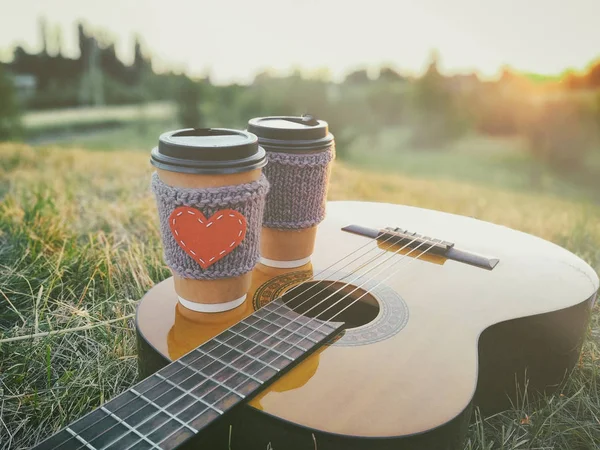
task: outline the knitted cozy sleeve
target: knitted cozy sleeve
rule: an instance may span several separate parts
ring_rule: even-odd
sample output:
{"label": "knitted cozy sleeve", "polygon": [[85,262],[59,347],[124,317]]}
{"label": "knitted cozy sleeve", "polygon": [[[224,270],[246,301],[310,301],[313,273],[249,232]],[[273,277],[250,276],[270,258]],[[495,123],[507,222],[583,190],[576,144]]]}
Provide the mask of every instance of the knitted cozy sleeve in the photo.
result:
{"label": "knitted cozy sleeve", "polygon": [[[266,195],[269,189],[269,183],[263,174],[259,180],[243,184],[211,188],[182,188],[167,186],[155,172],[152,176],[151,187],[156,199],[165,259],[168,266],[182,278],[205,279],[214,279],[238,276],[251,271],[259,260],[259,240]],[[197,210],[209,220],[214,215],[219,218],[218,212],[224,210],[233,210],[243,215],[246,221],[245,237],[234,250],[204,269],[177,243],[169,222],[170,217],[174,210],[180,207],[192,208],[190,214]]]}
{"label": "knitted cozy sleeve", "polygon": [[268,163],[263,170],[269,181],[271,188],[267,197],[263,226],[270,228],[285,229],[300,229],[312,227],[320,223],[325,218],[325,208],[331,161],[336,157],[333,145],[323,152],[305,154],[299,153],[291,153],[267,152]]}

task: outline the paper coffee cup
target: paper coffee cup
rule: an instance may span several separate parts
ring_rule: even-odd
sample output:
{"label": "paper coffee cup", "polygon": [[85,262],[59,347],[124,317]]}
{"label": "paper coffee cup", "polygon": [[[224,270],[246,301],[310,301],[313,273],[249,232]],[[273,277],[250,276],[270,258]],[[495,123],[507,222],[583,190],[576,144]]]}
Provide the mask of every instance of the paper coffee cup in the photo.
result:
{"label": "paper coffee cup", "polygon": [[[181,304],[190,310],[204,313],[225,311],[241,305],[250,287],[253,264],[246,248],[241,251],[233,244],[243,247],[253,235],[257,241],[260,230],[261,217],[253,217],[262,213],[263,206],[258,201],[257,211],[244,210],[245,217],[240,216],[239,234],[246,233],[240,243],[237,230],[228,225],[238,219],[238,205],[227,206],[222,203],[229,197],[219,192],[229,189],[233,192],[239,187],[254,188],[261,180],[261,171],[266,163],[264,150],[259,147],[256,136],[243,131],[224,129],[187,129],[165,133],[159,137],[159,145],[151,152],[151,163],[155,166],[159,182],[172,189],[163,195],[170,197],[161,203],[157,196],[165,256],[174,276],[174,285]],[[232,251],[223,243],[223,256],[217,252],[204,256],[207,246],[213,245],[215,236],[231,242]],[[247,271],[238,275],[227,276],[237,270],[237,257],[245,257],[239,264],[245,264]],[[180,224],[186,228],[176,229],[178,219]],[[179,213],[167,209],[182,208]],[[193,199],[205,206],[197,207]],[[217,235],[221,231],[232,237]],[[213,203],[210,196],[219,196]],[[207,211],[214,215],[208,218]],[[245,228],[241,225],[244,218]],[[237,197],[244,198],[243,193]]]}
{"label": "paper coffee cup", "polygon": [[317,226],[324,218],[331,163],[334,157],[334,136],[329,132],[327,122],[308,116],[297,117],[289,116],[277,116],[251,119],[248,124],[248,131],[258,136],[259,143],[266,151],[269,164],[264,171],[271,186],[267,199],[261,237],[261,263],[272,267],[287,268],[299,267],[309,262],[314,249]]}

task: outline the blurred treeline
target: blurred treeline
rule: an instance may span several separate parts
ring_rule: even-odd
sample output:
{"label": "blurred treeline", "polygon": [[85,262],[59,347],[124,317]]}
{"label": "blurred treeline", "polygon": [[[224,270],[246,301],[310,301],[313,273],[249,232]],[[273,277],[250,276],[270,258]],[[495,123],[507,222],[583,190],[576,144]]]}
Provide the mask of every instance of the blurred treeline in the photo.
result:
{"label": "blurred treeline", "polygon": [[[209,78],[193,79],[182,73],[155,73],[150,58],[144,54],[138,39],[134,43],[134,62],[128,66],[117,59],[114,44],[88,34],[80,24],[78,29],[80,56],[74,60],[63,56],[59,42],[54,45],[54,52],[47,50],[46,42],[41,53],[29,54],[19,47],[15,48],[13,62],[0,66],[0,140],[22,136],[19,117],[25,110],[100,105],[137,104],[159,101],[176,102],[179,124],[183,127],[217,126],[244,127],[249,118],[266,115],[294,115],[309,113],[327,120],[336,138],[338,154],[341,159],[359,137],[376,136],[388,128],[407,130],[408,139],[402,144],[419,151],[442,150],[454,141],[469,133],[497,136],[520,136],[528,143],[527,147],[535,158],[562,171],[580,170],[591,158],[600,159],[600,60],[593,64],[582,74],[570,73],[560,79],[545,81],[506,69],[496,80],[482,80],[475,74],[444,76],[438,69],[438,56],[433,53],[427,70],[420,77],[408,77],[391,67],[381,67],[375,75],[365,70],[357,70],[348,74],[342,82],[332,82],[325,71],[308,75],[300,70],[284,76],[266,72],[258,74],[250,85],[214,85]],[[35,81],[35,90],[27,89],[27,76]]]}
{"label": "blurred treeline", "polygon": [[421,151],[442,150],[466,134],[473,133],[495,136],[521,136],[534,157],[562,171],[578,170],[585,164],[592,153],[600,160],[600,76],[597,81],[597,88],[575,89],[560,82],[540,83],[506,69],[497,80],[482,81],[475,74],[444,76],[439,72],[437,58],[433,58],[428,70],[418,78],[405,77],[390,67],[381,67],[378,74],[371,78],[366,70],[351,72],[341,84],[326,81],[318,75],[304,77],[300,71],[287,76],[277,76],[266,72],[259,74],[251,85],[214,86],[207,80],[183,80],[183,86],[176,97],[182,126],[231,126],[244,127],[249,118],[266,115],[295,115],[309,112],[328,121],[336,139],[339,156],[343,158],[345,150],[359,137],[376,136],[385,129],[396,128],[408,130],[409,138],[403,145]]}

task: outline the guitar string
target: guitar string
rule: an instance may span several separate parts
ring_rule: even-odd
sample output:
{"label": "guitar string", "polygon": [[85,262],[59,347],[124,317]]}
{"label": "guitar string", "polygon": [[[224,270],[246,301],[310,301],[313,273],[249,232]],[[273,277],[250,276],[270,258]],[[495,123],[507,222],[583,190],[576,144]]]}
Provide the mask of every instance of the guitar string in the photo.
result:
{"label": "guitar string", "polygon": [[[153,417],[157,415],[160,411],[157,411],[157,412],[146,418],[145,420],[135,426],[139,426],[151,419]],[[174,399],[166,405],[164,406],[166,407],[170,406],[173,403],[180,399],[182,396],[180,395]],[[109,427],[109,428],[99,435],[94,438],[96,438],[109,431],[116,426],[116,423],[113,427]],[[124,407],[131,402],[135,400],[135,399],[121,406],[121,407],[114,411],[114,413],[118,412],[118,410]],[[199,357],[190,362],[191,365],[203,356],[199,356]],[[256,344],[258,345],[254,345],[251,349],[248,349],[248,351],[255,348],[257,346],[264,341],[259,341],[261,342]],[[94,425],[100,421],[96,421],[84,429],[86,429]],[[206,393],[204,394],[206,395],[213,391],[213,390],[217,388],[217,386],[215,386],[215,387]],[[379,257],[383,255],[387,252],[382,252],[377,255]],[[286,307],[285,305],[280,306],[282,307],[277,308],[277,310],[282,309]],[[377,242],[376,240],[374,249],[378,248]],[[231,363],[233,363],[239,359],[239,357],[234,359]],[[182,367],[179,371],[178,370],[174,375],[182,370],[186,367]],[[287,324],[286,325],[286,326],[291,324],[292,323],[296,321],[294,320]],[[185,381],[192,376],[190,376],[183,380],[182,382],[186,382]],[[122,436],[119,436],[114,442],[118,441]],[[285,327],[281,328],[276,331],[278,332],[285,328]],[[124,418],[126,419],[132,415],[133,413]],[[403,248],[404,248],[409,245],[410,245],[410,243],[402,247]],[[266,339],[265,340],[269,338],[272,336],[268,336],[264,338]],[[232,350],[228,350],[225,354],[227,354]],[[243,370],[246,366],[244,366],[239,370]],[[165,393],[158,397],[156,400],[166,393],[165,391]],[[387,239],[386,240],[386,241],[392,238],[393,238],[393,236]],[[364,254],[368,254],[371,250],[370,250]],[[269,347],[264,350],[269,351]],[[230,377],[222,382],[226,382]],[[222,345],[224,344],[219,344],[219,346],[217,346],[217,348]],[[196,388],[198,386],[194,386],[192,389]],[[78,433],[80,433],[85,430],[82,430]],[[414,240],[410,242],[415,242],[413,241],[417,239],[412,239]],[[242,354],[241,353],[240,357],[244,355]],[[218,402],[220,399],[216,401]],[[401,251],[402,249],[398,250]],[[224,342],[228,342],[228,339],[227,341]],[[112,445],[112,442],[111,444],[108,445]],[[370,241],[369,244],[371,243]],[[257,359],[252,359],[255,360]],[[232,375],[233,376],[236,374]],[[167,391],[168,392],[171,390]],[[102,420],[104,419],[99,419]]]}
{"label": "guitar string", "polygon": [[[320,276],[339,263],[343,262],[354,254],[372,245],[374,241],[370,241],[363,245],[362,245],[341,259],[335,262],[326,268],[315,274],[310,278],[295,286],[286,293],[287,294],[295,290],[301,286],[313,280],[318,276]],[[352,260],[336,270],[330,276],[335,274],[339,272],[346,267],[355,262],[379,247],[379,241],[375,240],[375,246]],[[383,252],[373,257],[368,261],[366,263],[362,263],[355,271],[348,275],[348,276],[364,267],[365,265],[382,256],[386,252]],[[105,418],[102,418],[92,423],[78,432],[79,434],[85,431],[94,426],[99,422]],[[125,407],[130,403],[134,401],[135,399],[124,404],[112,412],[114,413],[118,412],[121,409]],[[391,240],[398,237],[391,235],[380,243],[386,243]],[[309,300],[320,294],[322,292],[327,289],[328,286],[323,289],[308,299]],[[331,280],[324,279],[319,281],[312,287],[316,287],[320,283],[326,282]],[[281,305],[274,311],[277,311],[286,307],[285,305]],[[229,340],[219,344],[215,349],[226,344]],[[102,433],[95,438],[108,431],[112,428],[117,425],[115,424],[114,426],[106,430]],[[409,243],[403,247],[403,248],[409,245],[417,239],[415,238]],[[60,445],[61,445],[71,438],[70,437],[64,440]],[[192,364],[197,361],[200,357],[190,362]],[[293,297],[290,301],[297,298],[300,294],[297,296]],[[173,374],[174,375],[180,372],[183,368]],[[177,397],[174,401],[178,400],[181,397]],[[336,282],[337,281],[332,281],[330,285]],[[230,350],[224,354],[228,354],[231,350]],[[151,416],[146,419],[152,418],[154,416]],[[213,391],[211,389],[207,394]],[[157,399],[164,395],[163,394],[157,398]],[[79,447],[78,450],[84,447]],[[172,402],[171,403],[165,406],[169,406]],[[145,422],[141,422],[140,425]],[[252,350],[255,346],[251,348]],[[187,378],[183,380],[184,382]],[[125,417],[128,418],[129,416]]]}
{"label": "guitar string", "polygon": [[[283,327],[278,330],[272,334],[268,335],[250,349],[249,350],[255,348],[270,338],[275,336],[279,332],[286,328],[290,324],[295,322],[298,319],[294,319]],[[374,267],[370,269],[367,273],[363,274],[357,278],[360,278],[364,276],[373,269],[378,267],[390,260],[400,253],[409,243],[399,249],[386,259],[378,264]],[[420,244],[409,252],[401,257],[396,263],[400,263],[404,259],[411,253],[427,242],[431,242],[430,240],[426,240],[426,241]],[[273,350],[275,346],[279,345],[281,343],[279,342],[272,347],[264,346],[265,350],[256,356],[258,358],[263,354],[270,350]],[[183,395],[178,396],[166,405],[163,407],[165,408],[169,406],[187,394],[187,392],[183,392]],[[325,323],[321,320],[315,318],[311,318],[307,323],[302,325],[304,326],[316,320],[322,324],[317,328],[321,328]],[[160,411],[158,411],[140,423],[135,426],[141,425],[149,420],[153,417],[157,415]],[[418,258],[427,252],[437,244],[433,243],[427,250],[421,252],[417,257]],[[358,289],[357,287],[349,294],[341,298],[336,304],[342,301]],[[121,435],[113,441],[106,445],[112,445],[120,440],[124,435]],[[230,390],[234,391],[243,384],[248,381],[245,380]],[[226,396],[230,395],[229,391],[228,393],[216,400],[214,403],[215,404],[226,397]],[[215,390],[219,386],[217,385],[206,393],[203,395],[206,395]],[[331,295],[325,299],[317,304],[313,308],[324,303],[326,299],[331,297]],[[238,370],[241,371],[246,367],[254,362],[252,361],[247,364]],[[199,385],[207,381],[205,380],[201,382],[196,386],[193,387],[189,390],[195,389]],[[376,277],[372,277],[364,282],[363,285],[375,278]],[[243,354],[237,358],[233,360],[230,364],[234,362],[241,357],[245,355]],[[233,374],[232,376],[227,378],[228,379],[223,380],[223,383],[231,378],[237,374]],[[192,364],[203,356],[200,357],[189,363]],[[161,440],[159,443],[164,441],[164,440],[169,438],[170,435]],[[343,288],[348,286],[352,282],[348,282]],[[284,356],[289,349],[281,353]],[[103,435],[109,429],[94,438]],[[288,343],[285,338],[280,341]],[[388,268],[383,268],[385,269],[379,271],[378,274],[382,272]],[[315,329],[308,334],[310,335],[316,331]],[[181,382],[188,380],[192,375]],[[187,409],[187,408],[179,412],[179,414]],[[137,445],[138,441],[131,445]],[[172,434],[180,430],[178,429],[173,432]],[[353,304],[356,303],[357,300],[351,303]],[[382,252],[383,256],[386,252]],[[167,392],[158,397],[159,398],[163,395]],[[288,309],[292,309],[289,306]],[[299,317],[305,317],[300,315]],[[364,295],[362,296],[366,295],[367,291]],[[412,242],[417,239],[414,239]],[[250,341],[253,342],[255,341]],[[293,347],[293,342],[292,345]],[[221,370],[223,369],[218,369]]]}
{"label": "guitar string", "polygon": [[[320,328],[328,323],[331,323],[332,320],[344,311],[362,299],[365,295],[369,294],[369,291],[365,291],[365,292],[352,302],[343,309],[337,313],[329,320],[324,322],[321,320],[318,321],[323,323],[318,327],[309,333],[306,337],[309,336]],[[419,258],[430,251],[436,245],[442,241],[438,239],[437,242],[433,242],[435,239],[431,240],[427,239],[426,242],[432,242],[432,245],[418,255],[412,259],[408,261],[408,264],[404,265],[404,269],[405,268]],[[400,268],[378,282],[373,288],[373,289],[399,272]],[[173,432],[157,443],[160,444],[170,437],[176,432],[180,430],[178,429]],[[231,394],[227,393],[216,401],[215,403],[217,403],[221,400],[227,396]],[[337,302],[330,306],[328,309],[347,298],[347,296],[341,299]],[[234,390],[246,382],[246,380],[231,389]],[[133,445],[137,445],[139,441],[135,441],[137,442],[124,449],[129,450]],[[269,336],[260,342],[263,342],[276,334],[275,332],[273,335]],[[259,356],[263,354],[274,347],[268,347],[265,352],[262,352]],[[408,254],[405,254],[398,262],[402,261]],[[416,250],[419,247],[425,243],[418,244],[420,245],[416,247],[412,250]],[[196,416],[197,417],[205,412],[204,411]],[[371,277],[367,282],[375,278]],[[393,256],[398,255],[397,251]],[[100,450],[103,450],[107,447],[104,447]],[[284,354],[287,352],[285,351],[282,353]],[[121,438],[119,437],[115,442]],[[319,320],[315,318],[311,319]],[[240,369],[241,370],[244,368]]]}
{"label": "guitar string", "polygon": [[[365,295],[369,294],[369,291],[365,290],[365,292],[352,302],[341,310],[334,314],[331,318],[324,321],[320,320],[317,315],[316,319],[324,322],[318,327],[309,333],[306,337],[310,336],[310,335],[318,330],[323,326],[327,324],[332,323],[333,319],[338,316],[357,302],[361,300]],[[434,242],[430,247],[408,263],[405,267],[407,266],[416,259],[417,259],[425,253],[426,253],[437,244],[438,244],[442,241],[438,239],[438,242]],[[370,289],[373,290],[386,281],[392,276],[397,273],[397,271],[392,273],[386,277],[380,280],[376,285]],[[344,299],[340,299],[339,301],[330,306],[319,314],[320,315],[342,301]]]}
{"label": "guitar string", "polygon": [[[257,343],[251,340],[249,341],[256,344],[246,351],[249,351],[259,346],[263,341],[268,339],[278,332],[279,332],[296,321],[296,318],[290,322],[284,327],[280,328],[272,335],[267,335],[264,339]],[[241,371],[245,368],[250,364],[255,361],[264,353],[272,349],[271,347],[265,347],[265,351],[261,352],[256,358],[251,357],[252,359],[250,362],[237,370]],[[157,411],[148,417],[138,424],[136,424],[136,428],[142,425],[157,415],[161,411]],[[183,391],[182,395],[179,395],[166,405],[164,407],[166,408],[180,399],[188,393]],[[245,355],[247,353],[241,353],[240,355],[229,363],[229,365],[233,364],[237,360]],[[214,391],[219,385],[217,385],[205,393],[204,393],[203,397],[207,395]],[[399,252],[405,248],[417,239],[416,238],[397,251]],[[203,355],[199,356],[188,364],[192,364],[204,356]],[[114,426],[109,428],[99,435],[94,438],[96,438],[100,436],[116,426],[116,423]],[[125,435],[122,435],[107,445],[111,445],[120,439]],[[224,383],[237,374],[234,373],[233,375],[223,380],[223,384]],[[185,369],[185,366],[184,366],[172,375],[174,375]],[[207,380],[205,380],[197,385],[192,387],[190,390],[194,389]],[[386,254],[386,252],[382,252],[377,255],[378,258]],[[224,356],[234,350],[236,350],[232,348],[226,352],[223,356]],[[195,374],[193,374],[181,381],[182,383],[190,378]],[[290,308],[283,305],[276,309],[278,310],[285,308]],[[156,400],[166,394],[166,393],[171,391],[170,390],[158,396]],[[221,397],[214,402],[215,405],[217,403],[225,397]],[[239,386],[247,381],[246,379],[245,381],[234,387],[234,389],[239,387]],[[384,262],[388,260],[392,257],[396,255],[396,253],[394,253],[386,260]],[[131,400],[131,401],[122,406],[121,408],[125,406],[129,403],[135,400]],[[124,418],[126,419],[135,413],[133,413]],[[219,344],[216,348],[217,348],[225,344]],[[379,248],[377,244],[374,249]],[[378,267],[381,263],[374,267]],[[283,342],[287,342],[284,338]],[[386,239],[387,242],[390,238]],[[119,407],[115,412],[118,411]],[[229,341],[228,339],[225,343]],[[221,370],[220,368],[217,372]],[[134,446],[137,442],[133,444]],[[315,296],[310,297],[314,298]],[[367,274],[365,273],[363,276]],[[180,411],[180,413],[182,412],[184,411]],[[350,283],[346,284],[349,285]],[[322,300],[325,301],[326,299]],[[224,346],[228,347],[227,345]],[[285,354],[285,352],[282,353]],[[367,252],[368,253],[371,251]],[[225,394],[228,395],[230,394]]]}
{"label": "guitar string", "polygon": [[[358,278],[365,276],[366,274],[370,272],[374,269],[380,266],[386,262],[390,260],[403,250],[406,246],[410,245],[410,243],[399,249],[383,261],[373,267],[359,277]],[[278,333],[296,321],[296,320],[300,317],[304,317],[299,315],[299,317],[295,319],[290,322],[283,327],[279,329],[274,333],[270,335],[268,335],[258,343],[252,347],[248,351],[255,348],[271,337],[275,336]],[[161,411],[159,410],[154,413],[138,424],[136,424],[136,428],[142,425],[157,415]],[[183,395],[180,395],[175,398],[170,402],[162,408],[166,408],[183,397],[183,396],[187,395],[187,392],[182,392]],[[274,349],[275,346],[279,344],[278,342],[274,347],[269,347],[265,346],[265,350],[258,355],[257,354],[257,358],[258,358],[263,354],[268,351]],[[128,433],[125,433],[114,440],[107,444],[108,446],[112,445],[120,440],[120,439]],[[425,243],[425,241],[418,246],[410,251],[407,255],[403,255],[400,259],[400,261],[403,259],[415,250]],[[94,438],[95,439],[107,432],[109,431],[117,425],[115,423],[115,425],[106,430],[102,433]],[[223,396],[215,401],[214,404],[218,403],[221,400],[228,395],[230,395],[230,393],[228,393]],[[207,395],[218,387],[218,385],[211,389],[207,392],[203,394],[203,396]],[[250,361],[250,362],[238,370],[241,371],[250,364],[254,361]],[[320,304],[323,304],[327,299],[331,297],[331,295],[325,299],[314,306],[316,306]],[[231,378],[237,374],[235,372],[232,376],[227,378],[228,379],[223,380],[223,384],[224,383]],[[245,355],[242,353],[239,357],[234,359],[230,364],[231,364],[241,357]],[[248,380],[245,380],[237,386],[235,386],[232,390],[240,386]],[[192,364],[196,361],[202,357],[203,356],[199,356],[198,358],[193,361],[192,361],[188,364]],[[305,325],[315,320],[316,319],[310,319]],[[194,375],[193,374],[188,377],[181,382],[184,382],[189,378]],[[343,288],[348,286],[352,282],[348,282]],[[198,383],[198,386],[201,384],[205,382],[206,380],[201,381],[203,382]],[[289,349],[282,353],[284,356]],[[348,295],[340,299],[340,301],[347,297],[348,297]],[[190,390],[195,389],[197,386],[193,386],[195,387],[190,388]],[[155,400],[156,400],[166,393],[166,392],[162,394]],[[135,413],[133,413],[128,416],[124,419],[126,419]],[[284,337],[282,341],[283,342],[287,342]],[[183,367],[179,371],[175,372],[177,373],[185,368]],[[385,255],[386,252],[382,252],[382,255]],[[167,439],[168,439],[168,435],[167,437],[162,440]],[[137,443],[137,442],[133,444],[131,445],[136,445]],[[171,388],[169,391],[166,391],[170,393]],[[256,361],[257,359],[252,358]],[[184,411],[180,411],[179,413],[183,412]],[[225,353],[229,353],[229,351]],[[223,369],[219,369],[219,371],[221,370]],[[414,242],[414,239],[413,241],[410,242]],[[286,308],[290,309],[289,307]],[[311,333],[308,334],[312,334],[312,331]],[[253,342],[254,344],[254,341],[250,341]],[[186,407],[184,410],[187,409]],[[175,432],[178,431],[177,429]],[[323,321],[318,321],[321,322]],[[104,448],[107,446],[103,447]]]}

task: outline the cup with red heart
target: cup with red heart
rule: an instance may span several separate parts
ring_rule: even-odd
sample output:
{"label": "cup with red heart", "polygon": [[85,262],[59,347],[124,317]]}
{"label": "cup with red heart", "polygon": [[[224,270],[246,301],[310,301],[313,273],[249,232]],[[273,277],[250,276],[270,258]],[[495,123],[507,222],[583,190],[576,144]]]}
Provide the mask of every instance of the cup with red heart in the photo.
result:
{"label": "cup with red heart", "polygon": [[249,132],[227,129],[185,129],[165,133],[159,137],[159,145],[151,152],[151,164],[157,168],[151,184],[157,201],[165,259],[173,274],[174,286],[180,305],[188,310],[203,313],[221,312],[233,309],[243,304],[251,282],[251,272],[257,262],[260,231],[268,183],[261,171],[266,163],[265,152],[258,144],[256,136]]}

